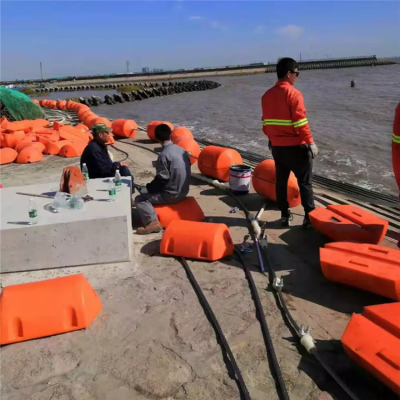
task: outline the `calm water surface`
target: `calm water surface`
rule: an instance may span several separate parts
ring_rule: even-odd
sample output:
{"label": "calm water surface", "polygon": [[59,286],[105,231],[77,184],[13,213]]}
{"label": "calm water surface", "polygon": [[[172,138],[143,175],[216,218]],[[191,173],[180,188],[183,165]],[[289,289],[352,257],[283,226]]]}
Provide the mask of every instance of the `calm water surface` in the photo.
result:
{"label": "calm water surface", "polygon": [[[329,70],[302,71],[295,86],[304,94],[308,118],[315,141],[320,149],[320,154],[315,164],[314,172],[327,177],[383,192],[397,194],[397,189],[391,167],[391,139],[394,111],[400,100],[400,65],[393,66],[356,68]],[[275,74],[262,74],[240,77],[214,77],[208,78],[223,84],[219,89],[209,91],[188,93],[111,106],[103,105],[96,108],[96,113],[112,118],[133,118],[140,124],[146,124],[153,120],[166,120],[178,125],[184,125],[192,129],[194,135],[261,154],[269,154],[267,139],[262,132],[260,99],[264,92],[275,83]],[[103,97],[110,91],[88,92],[54,93],[48,96],[55,99],[80,95],[86,97],[93,94]],[[351,79],[356,80],[356,88],[350,88]]]}

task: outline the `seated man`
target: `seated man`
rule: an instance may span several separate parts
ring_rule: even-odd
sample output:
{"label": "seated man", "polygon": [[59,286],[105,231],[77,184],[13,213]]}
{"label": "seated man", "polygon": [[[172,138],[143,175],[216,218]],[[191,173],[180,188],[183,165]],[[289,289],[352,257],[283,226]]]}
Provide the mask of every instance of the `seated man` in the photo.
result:
{"label": "seated man", "polygon": [[140,191],[142,194],[136,197],[135,203],[140,215],[144,228],[139,228],[136,233],[144,235],[161,231],[162,228],[157,218],[153,205],[166,204],[174,204],[183,200],[187,195],[189,191],[191,171],[191,166],[188,154],[184,149],[174,144],[170,141],[171,131],[170,127],[164,123],[156,127],[155,132],[155,137],[158,142],[162,144],[162,150],[157,160],[156,171],[156,177]]}
{"label": "seated man", "polygon": [[95,124],[92,128],[93,141],[88,144],[86,148],[85,148],[81,157],[81,170],[83,164],[86,164],[89,174],[89,179],[101,178],[114,177],[117,169],[119,169],[121,176],[132,176],[127,164],[112,161],[108,152],[106,143],[111,139],[109,135],[112,129],[107,127],[105,124]]}

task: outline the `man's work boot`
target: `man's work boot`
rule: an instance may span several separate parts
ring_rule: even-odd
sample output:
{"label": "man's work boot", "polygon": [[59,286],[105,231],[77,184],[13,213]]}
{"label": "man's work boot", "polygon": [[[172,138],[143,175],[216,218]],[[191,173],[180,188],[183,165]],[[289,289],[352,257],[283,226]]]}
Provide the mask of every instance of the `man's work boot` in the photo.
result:
{"label": "man's work boot", "polygon": [[287,212],[287,213],[281,215],[281,226],[284,227],[288,227],[290,226],[292,221],[293,221],[293,216],[290,211],[289,209]]}
{"label": "man's work boot", "polygon": [[145,235],[149,234],[156,233],[160,232],[162,230],[162,226],[160,224],[158,220],[154,220],[152,221],[144,227],[139,227],[137,230],[137,234],[141,235]]}

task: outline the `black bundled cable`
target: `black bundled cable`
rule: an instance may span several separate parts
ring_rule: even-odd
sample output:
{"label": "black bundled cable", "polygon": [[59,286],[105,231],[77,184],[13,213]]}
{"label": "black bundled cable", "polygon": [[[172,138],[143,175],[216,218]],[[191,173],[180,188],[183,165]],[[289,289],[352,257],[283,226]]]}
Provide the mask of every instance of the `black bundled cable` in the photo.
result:
{"label": "black bundled cable", "polygon": [[242,376],[239,368],[224,335],[217,319],[203,292],[193,274],[185,258],[181,257],[180,260],[185,270],[189,280],[193,287],[205,312],[207,317],[212,325],[216,333],[220,343],[228,357],[235,374],[235,379],[239,388],[241,395],[242,400],[251,400],[248,390]]}
{"label": "black bundled cable", "polygon": [[283,378],[281,370],[275,351],[270,333],[265,317],[264,312],[259,296],[257,288],[254,281],[251,273],[248,267],[245,263],[240,252],[236,248],[236,253],[243,268],[251,289],[253,299],[255,303],[256,309],[262,332],[265,344],[268,350],[268,354],[273,365],[273,369],[271,372],[275,375],[275,379],[277,380],[280,390],[279,394],[281,399],[286,400],[290,400],[290,399],[285,382]]}

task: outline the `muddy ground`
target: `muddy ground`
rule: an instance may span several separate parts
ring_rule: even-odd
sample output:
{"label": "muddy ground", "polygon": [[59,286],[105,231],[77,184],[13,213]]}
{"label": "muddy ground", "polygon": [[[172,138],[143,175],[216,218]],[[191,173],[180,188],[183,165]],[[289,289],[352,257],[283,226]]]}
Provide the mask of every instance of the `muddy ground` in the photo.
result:
{"label": "muddy ground", "polygon": [[[1,287],[83,272],[101,298],[104,309],[88,329],[1,347],[1,400],[233,400],[241,398],[229,364],[223,356],[214,331],[203,310],[181,264],[176,259],[159,256],[158,249],[161,233],[144,237],[133,234],[133,260],[128,263],[76,267],[1,275]],[[383,298],[327,281],[320,271],[318,251],[326,240],[315,231],[303,231],[300,226],[302,219],[301,207],[295,209],[294,227],[284,230],[278,224],[279,213],[270,205],[262,218],[268,229],[270,259],[278,274],[285,278],[284,297],[297,323],[311,326],[313,335],[322,356],[363,400],[394,399],[393,393],[352,362],[342,350],[340,339],[352,312],[362,312],[363,306],[390,302]],[[242,267],[234,256],[214,263],[189,261],[191,268],[214,311],[236,358],[252,400],[279,399],[252,298]],[[244,255],[257,286],[282,372],[291,400],[344,400],[348,398],[305,351],[299,347],[277,306],[266,276],[258,272],[258,262],[254,252]],[[225,193],[193,179],[190,195],[196,197],[208,220],[227,224],[236,245],[248,239],[248,229],[243,213],[228,213],[236,204]],[[63,167],[79,162],[54,156],[34,165],[10,165],[0,168],[1,182],[5,187],[59,181]],[[117,147],[129,153],[129,161],[137,184],[151,181],[153,174],[152,162],[157,158],[152,152],[117,142]],[[257,212],[264,201],[253,192],[243,199],[251,212]],[[158,147],[147,143],[143,134],[139,133],[136,143],[148,148]],[[133,210],[133,226],[138,227],[138,217]],[[113,149],[116,160],[123,158],[123,154]]]}

